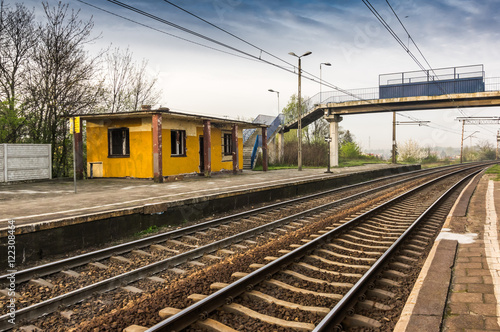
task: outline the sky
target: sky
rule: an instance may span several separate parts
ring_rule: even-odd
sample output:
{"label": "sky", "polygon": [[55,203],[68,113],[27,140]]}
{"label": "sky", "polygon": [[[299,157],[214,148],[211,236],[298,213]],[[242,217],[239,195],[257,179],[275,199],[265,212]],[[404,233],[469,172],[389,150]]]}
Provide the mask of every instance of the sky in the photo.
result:
{"label": "sky", "polygon": [[[192,35],[104,0],[81,0],[109,12],[102,11],[76,0],[66,0],[72,9],[79,10],[79,17],[84,20],[92,19],[94,23],[94,35],[100,37],[86,48],[93,54],[110,47],[129,48],[137,62],[149,60],[148,72],[159,77],[158,86],[162,91],[160,106],[176,111],[248,119],[261,114],[278,115],[278,97],[267,89],[279,90],[279,107],[284,108],[292,94],[297,93],[298,80],[296,73],[297,59],[287,53],[292,52],[300,55],[310,51],[311,55],[302,58],[303,75],[320,77],[331,85],[345,89],[377,88],[380,74],[420,70],[418,66],[375,17],[362,0],[311,0],[307,1],[261,0],[176,0],[171,2],[238,37],[231,36],[161,0],[134,1],[126,0],[122,2],[231,47],[230,49]],[[496,82],[500,91],[500,79],[488,79],[500,76],[500,0],[473,1],[463,0],[389,0],[391,5],[432,68],[438,68],[482,64],[489,82]],[[430,126],[397,126],[397,139],[399,144],[412,138],[422,146],[444,146],[459,147],[461,140],[461,125],[455,118],[461,116],[500,116],[499,107],[402,112],[396,121],[410,121],[405,115],[420,120],[431,121]],[[377,149],[391,150],[392,134],[392,113],[344,116],[340,126],[354,134],[356,140],[365,152]],[[391,11],[385,0],[371,0],[372,4],[402,40],[427,68],[427,65]],[[472,139],[466,139],[466,145],[487,141],[496,146],[496,135],[499,125],[466,126],[465,136],[473,134]],[[302,96],[311,97],[320,92],[320,83],[302,78]],[[21,1],[36,12],[38,17],[42,18],[41,5],[38,0]],[[172,34],[210,47],[203,47],[167,34]],[[139,22],[143,25],[115,16],[111,13]],[[332,91],[331,87],[323,86],[322,92]],[[49,4],[56,5],[57,1],[49,0]],[[247,54],[237,53],[234,48]]]}

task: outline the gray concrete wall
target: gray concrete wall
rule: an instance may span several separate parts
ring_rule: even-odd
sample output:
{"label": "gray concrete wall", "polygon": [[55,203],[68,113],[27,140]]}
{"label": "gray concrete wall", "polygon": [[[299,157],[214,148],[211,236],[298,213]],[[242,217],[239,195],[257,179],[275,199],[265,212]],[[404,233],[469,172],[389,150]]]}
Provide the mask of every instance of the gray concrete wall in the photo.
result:
{"label": "gray concrete wall", "polygon": [[44,179],[48,179],[52,178],[51,148],[51,144],[0,144],[0,182],[10,182],[31,180]]}

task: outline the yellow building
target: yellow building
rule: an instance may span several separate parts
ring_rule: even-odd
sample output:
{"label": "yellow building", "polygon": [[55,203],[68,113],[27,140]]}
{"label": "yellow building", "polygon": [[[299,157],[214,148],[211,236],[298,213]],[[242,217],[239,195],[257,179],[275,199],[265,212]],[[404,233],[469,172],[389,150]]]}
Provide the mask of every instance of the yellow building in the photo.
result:
{"label": "yellow building", "polygon": [[243,129],[261,127],[265,137],[266,126],[242,121],[172,112],[167,109],[152,110],[147,109],[134,112],[82,115],[81,119],[86,121],[87,141],[87,174],[96,177],[116,177],[153,178],[160,183],[166,177],[184,174],[204,174],[208,176],[213,172],[231,171],[237,173],[243,169]]}

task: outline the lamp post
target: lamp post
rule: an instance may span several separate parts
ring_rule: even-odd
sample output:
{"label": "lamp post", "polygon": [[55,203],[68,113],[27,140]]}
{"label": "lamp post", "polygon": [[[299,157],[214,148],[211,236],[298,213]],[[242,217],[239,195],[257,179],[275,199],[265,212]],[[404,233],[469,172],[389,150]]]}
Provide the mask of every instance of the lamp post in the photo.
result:
{"label": "lamp post", "polygon": [[289,54],[298,58],[298,114],[298,171],[302,171],[302,137],[301,128],[302,130],[301,122],[301,118],[302,114],[301,109],[302,108],[301,101],[301,58],[309,55],[313,53],[309,51],[298,57],[295,53],[289,51]]}
{"label": "lamp post", "polygon": [[320,63],[320,97],[319,104],[323,103],[322,102],[322,65],[329,66],[331,66],[331,63],[326,62],[324,63]]}
{"label": "lamp post", "polygon": [[328,146],[328,158],[327,171],[324,173],[333,173],[331,172],[330,155],[330,143],[332,140],[332,138],[328,135],[329,136],[325,136],[325,141],[327,142]]}
{"label": "lamp post", "polygon": [[276,91],[272,89],[268,89],[269,92],[272,92],[277,93],[278,103],[278,115],[280,114],[279,99],[279,91]]}

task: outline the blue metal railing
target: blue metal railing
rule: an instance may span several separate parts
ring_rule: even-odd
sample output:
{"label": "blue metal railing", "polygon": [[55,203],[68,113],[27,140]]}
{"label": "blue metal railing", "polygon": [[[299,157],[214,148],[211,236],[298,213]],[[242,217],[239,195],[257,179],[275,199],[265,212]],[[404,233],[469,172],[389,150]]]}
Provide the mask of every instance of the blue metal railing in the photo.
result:
{"label": "blue metal railing", "polygon": [[251,169],[253,169],[255,160],[257,155],[258,147],[262,145],[262,139],[261,135],[257,135],[255,143],[253,147],[251,158]]}
{"label": "blue metal railing", "polygon": [[[275,119],[268,128],[267,131],[267,138],[271,137],[276,131],[280,125],[284,124],[284,115],[280,113]],[[258,147],[262,147],[262,139],[261,135],[257,135],[255,143],[252,151],[251,158],[251,165],[252,169],[257,155]],[[254,128],[253,131],[248,135],[247,139],[255,132]]]}
{"label": "blue metal railing", "polygon": [[250,129],[244,129],[243,132],[243,143],[245,143],[252,135],[256,130],[257,129],[254,128]]}
{"label": "blue metal railing", "polygon": [[284,123],[284,116],[283,114],[279,114],[273,122],[272,122],[267,131],[267,137],[271,137],[274,134],[278,127]]}

